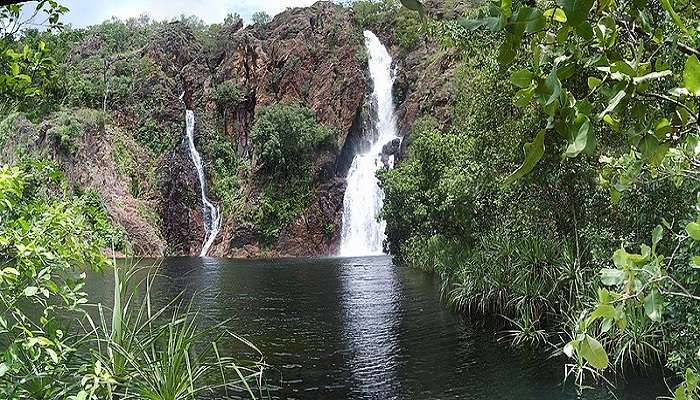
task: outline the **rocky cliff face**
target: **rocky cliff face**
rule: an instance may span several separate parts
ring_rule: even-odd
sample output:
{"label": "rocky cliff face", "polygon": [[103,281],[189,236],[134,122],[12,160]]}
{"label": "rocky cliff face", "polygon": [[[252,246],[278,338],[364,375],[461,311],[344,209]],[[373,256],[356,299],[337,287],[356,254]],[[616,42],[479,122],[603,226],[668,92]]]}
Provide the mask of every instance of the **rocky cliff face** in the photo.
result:
{"label": "rocky cliff face", "polygon": [[[239,156],[251,155],[250,130],[257,107],[280,103],[297,103],[311,107],[320,123],[335,128],[336,151],[325,151],[315,155],[313,174],[316,182],[312,205],[281,236],[279,242],[267,252],[271,255],[309,255],[332,254],[337,244],[343,189],[342,176],[336,176],[336,162],[365,97],[365,66],[358,56],[362,50],[363,42],[360,30],[355,26],[349,9],[327,2],[320,2],[311,7],[292,9],[276,17],[265,26],[253,26],[234,32],[222,32],[228,45],[215,59],[216,64],[214,78],[217,82],[232,81],[246,94],[241,103],[224,110],[226,135],[235,143]],[[255,238],[248,232],[241,232],[240,224],[233,222],[224,225],[223,240],[215,246],[214,253],[221,255],[250,255],[259,249]]]}
{"label": "rocky cliff face", "polygon": [[[125,228],[137,255],[194,255],[200,252],[204,231],[197,177],[185,142],[185,109],[193,109],[196,117],[195,140],[211,180],[215,163],[229,162],[218,158],[221,147],[230,148],[246,172],[231,172],[239,182],[235,205],[226,209],[221,230],[209,254],[231,257],[330,255],[336,252],[340,235],[345,178],[353,153],[352,141],[362,134],[369,86],[362,31],[352,9],[328,2],[319,2],[310,7],[288,9],[265,25],[244,26],[240,21],[230,21],[205,35],[186,22],[128,26],[127,39],[116,44],[99,32],[87,31],[66,57],[69,70],[92,87],[92,92],[79,93],[79,101],[97,109],[106,109],[106,124],[77,123],[79,132],[71,140],[77,151],[66,151],[46,134],[57,121],[40,124],[21,123],[25,133],[0,153],[0,159],[11,161],[19,148],[58,159],[72,182],[100,193],[114,222]],[[312,184],[310,200],[304,211],[284,228],[275,242],[263,244],[252,219],[261,192],[250,135],[259,108],[279,103],[304,105],[314,111],[318,122],[334,129],[333,144],[314,153],[311,171]],[[450,85],[455,65],[454,55],[438,51],[436,46],[421,40],[408,49],[398,47],[391,25],[371,27],[390,48],[396,61],[396,90],[400,132],[406,133],[415,119],[427,112],[446,120]],[[233,84],[241,96],[224,104],[216,101],[215,88],[224,83]],[[210,185],[210,196],[216,203],[232,195]],[[66,111],[74,121],[80,120],[77,109]]]}
{"label": "rocky cliff face", "polygon": [[[129,189],[129,182],[119,170],[120,166],[115,157],[115,148],[131,152],[139,159],[140,148],[125,136],[123,132],[113,127],[106,127],[95,110],[75,110],[70,117],[60,114],[39,124],[33,124],[21,115],[11,115],[3,121],[4,128],[16,132],[2,147],[0,158],[3,162],[14,163],[25,157],[30,156],[50,159],[56,162],[74,187],[97,192],[103,200],[108,214],[114,223],[123,227],[130,240],[134,254],[157,256],[166,255],[166,244],[157,225],[149,219],[149,211],[155,206],[151,200],[144,198],[136,198]],[[68,147],[60,134],[70,129],[67,123],[75,124],[76,135]]]}

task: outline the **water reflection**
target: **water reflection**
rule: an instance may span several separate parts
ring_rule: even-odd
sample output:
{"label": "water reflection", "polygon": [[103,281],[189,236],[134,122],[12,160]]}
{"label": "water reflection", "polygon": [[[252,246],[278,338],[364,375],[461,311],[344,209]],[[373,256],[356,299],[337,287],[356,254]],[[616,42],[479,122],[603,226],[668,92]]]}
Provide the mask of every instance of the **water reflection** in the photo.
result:
{"label": "water reflection", "polygon": [[390,259],[384,255],[379,257],[347,258],[341,261],[341,280],[343,289],[340,298],[344,312],[343,326],[344,334],[343,338],[349,349],[349,366],[354,393],[374,396],[384,399],[398,399],[402,393],[397,369],[400,353],[399,332],[402,314],[399,281],[394,268],[376,268],[376,266],[390,263]]}
{"label": "water reflection", "polygon": [[[266,378],[271,399],[364,399],[577,400],[576,392],[561,386],[561,361],[548,361],[540,355],[517,351],[496,342],[491,328],[472,321],[461,321],[440,303],[437,290],[438,282],[429,275],[393,266],[387,256],[357,258],[299,259],[240,261],[205,258],[173,258],[163,260],[153,287],[153,307],[162,307],[181,293],[185,301],[190,299],[208,324],[227,320],[232,330],[257,345],[273,368]],[[650,400],[665,392],[661,379],[657,377],[633,379],[627,384],[620,382],[621,390],[616,393],[619,400]],[[93,299],[109,304],[111,293],[111,273],[91,276],[88,288]],[[615,398],[604,390],[593,390],[578,398],[589,400],[605,400]],[[238,343],[223,343],[221,347],[231,351],[243,351]]]}

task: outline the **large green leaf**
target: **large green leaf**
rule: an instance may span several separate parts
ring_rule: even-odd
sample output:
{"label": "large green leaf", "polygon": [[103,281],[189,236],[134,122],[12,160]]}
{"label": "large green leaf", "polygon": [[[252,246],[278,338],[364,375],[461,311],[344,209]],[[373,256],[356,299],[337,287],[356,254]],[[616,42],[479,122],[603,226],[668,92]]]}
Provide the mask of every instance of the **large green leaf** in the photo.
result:
{"label": "large green leaf", "polygon": [[700,224],[695,222],[691,222],[686,226],[686,230],[690,237],[697,241],[700,241]]}
{"label": "large green leaf", "polygon": [[651,159],[656,152],[659,146],[659,142],[654,135],[647,135],[639,142],[639,148],[642,155],[642,159],[647,160]]}
{"label": "large green leaf", "polygon": [[687,28],[684,23],[680,17],[673,8],[672,4],[671,4],[670,0],[661,0],[662,7],[670,14],[674,22],[682,31],[686,33],[688,32]]}
{"label": "large green leaf", "polygon": [[609,364],[608,356],[601,343],[589,335],[586,335],[585,340],[582,341],[580,347],[581,356],[593,367],[600,370],[606,369]]}
{"label": "large green leaf", "polygon": [[663,228],[661,225],[658,225],[653,229],[652,234],[652,252],[654,252],[655,254],[657,244],[662,240],[663,236]]}
{"label": "large green leaf", "polygon": [[608,304],[600,304],[591,314],[589,317],[589,321],[594,321],[599,318],[611,319],[615,317],[615,309],[612,305]]}
{"label": "large green leaf", "polygon": [[689,57],[686,61],[684,70],[683,75],[683,80],[685,88],[692,94],[695,96],[700,96],[700,62],[697,57],[694,55]]}
{"label": "large green leaf", "polygon": [[606,115],[609,113],[614,111],[615,109],[626,95],[626,92],[623,90],[621,90],[609,101],[608,105],[604,111],[600,113],[598,117],[601,119]]}
{"label": "large green leaf", "polygon": [[625,278],[625,272],[621,270],[617,269],[608,268],[604,268],[600,270],[601,277],[601,281],[604,285],[609,286],[614,286],[619,285],[623,283]]}
{"label": "large green leaf", "polygon": [[512,14],[512,0],[501,0],[501,10],[504,16],[509,18]]}
{"label": "large green leaf", "polygon": [[525,175],[532,171],[539,161],[544,153],[545,148],[544,143],[545,131],[541,130],[536,136],[534,141],[530,143],[525,143],[524,148],[525,160],[521,166],[509,176],[506,179],[503,183],[504,186],[508,186]]}
{"label": "large green leaf", "polygon": [[545,107],[558,101],[561,93],[561,83],[558,78],[556,68],[550,72],[547,78],[544,82],[544,86],[547,90],[548,96],[545,105]]}
{"label": "large green leaf", "polygon": [[576,27],[585,22],[590,11],[594,3],[594,0],[558,0],[557,3],[563,8],[567,18],[567,23],[572,26]]}
{"label": "large green leaf", "polygon": [[510,65],[513,61],[515,59],[516,53],[515,49],[514,49],[512,44],[509,40],[505,40],[502,44],[499,49],[499,53],[497,59],[500,65],[505,66]]}
{"label": "large green leaf", "polygon": [[512,74],[511,79],[512,83],[519,88],[526,88],[530,86],[534,75],[532,72],[526,69],[522,69],[517,71]]}
{"label": "large green leaf", "polygon": [[565,156],[571,158],[578,156],[581,152],[585,150],[590,140],[589,136],[592,135],[593,127],[589,120],[586,116],[583,121],[579,126],[575,133],[574,141],[570,143],[565,152]]}
{"label": "large green leaf", "polygon": [[651,290],[649,294],[645,297],[644,302],[644,307],[646,315],[653,321],[657,322],[661,321],[663,310],[663,302],[661,297],[659,293],[655,290]]}
{"label": "large green leaf", "polygon": [[512,40],[519,43],[524,32],[531,33],[540,31],[544,29],[546,25],[546,20],[539,9],[531,7],[521,7],[514,18],[510,30],[513,36]]}
{"label": "large green leaf", "polygon": [[422,3],[420,1],[416,0],[400,0],[402,5],[407,8],[414,11],[417,11],[420,15],[422,18],[424,15],[424,7]]}
{"label": "large green leaf", "polygon": [[637,77],[637,71],[628,63],[624,61],[620,60],[612,63],[610,67],[610,72],[620,72],[628,76],[633,77]]}
{"label": "large green leaf", "polygon": [[518,107],[523,108],[527,106],[532,99],[534,95],[534,88],[530,87],[531,88],[525,88],[518,91],[515,95],[513,99],[513,103]]}

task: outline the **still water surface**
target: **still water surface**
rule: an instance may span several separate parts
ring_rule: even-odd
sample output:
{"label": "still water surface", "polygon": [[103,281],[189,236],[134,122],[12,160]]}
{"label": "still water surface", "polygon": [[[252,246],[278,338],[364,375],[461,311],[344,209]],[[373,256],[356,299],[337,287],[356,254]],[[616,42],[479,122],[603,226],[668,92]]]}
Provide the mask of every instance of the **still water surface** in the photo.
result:
{"label": "still water surface", "polygon": [[[518,351],[496,341],[496,332],[480,323],[461,319],[441,305],[436,280],[424,273],[394,266],[389,257],[286,259],[249,261],[206,258],[170,258],[162,260],[153,294],[157,304],[164,304],[183,291],[209,322],[231,319],[232,330],[254,343],[265,354],[265,361],[273,367],[267,378],[271,399],[377,399],[554,400],[587,399],[650,400],[667,393],[659,376],[630,378],[625,382],[618,382],[619,390],[615,394],[602,390],[589,390],[580,398],[568,387],[563,387],[561,360],[548,360],[541,355]],[[112,291],[108,276],[90,281],[90,291],[106,300]]]}

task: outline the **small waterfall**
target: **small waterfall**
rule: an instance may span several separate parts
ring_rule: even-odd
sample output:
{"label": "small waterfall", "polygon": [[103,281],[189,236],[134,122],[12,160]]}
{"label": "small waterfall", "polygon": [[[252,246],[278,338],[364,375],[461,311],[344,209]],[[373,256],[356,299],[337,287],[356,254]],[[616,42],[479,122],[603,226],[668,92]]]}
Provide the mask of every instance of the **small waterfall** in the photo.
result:
{"label": "small waterfall", "polygon": [[206,257],[209,250],[220,229],[221,220],[219,210],[207,197],[206,179],[200,155],[195,146],[194,141],[195,116],[193,110],[186,110],[186,134],[191,157],[196,169],[199,182],[201,198],[203,205],[203,214],[205,233],[202,249],[200,253],[200,257]]}
{"label": "small waterfall", "polygon": [[[384,164],[381,155],[383,147],[398,138],[395,117],[392,91],[394,80],[391,67],[392,59],[387,50],[372,32],[366,30],[364,34],[368,57],[369,70],[373,85],[372,101],[376,114],[373,119],[370,131],[364,133],[365,141],[362,148],[354,158],[348,173],[346,191],[344,195],[340,255],[345,256],[372,255],[383,254],[383,245],[386,223],[378,218],[383,202],[384,195],[375,174]],[[388,167],[393,165],[393,156],[387,160]]]}

